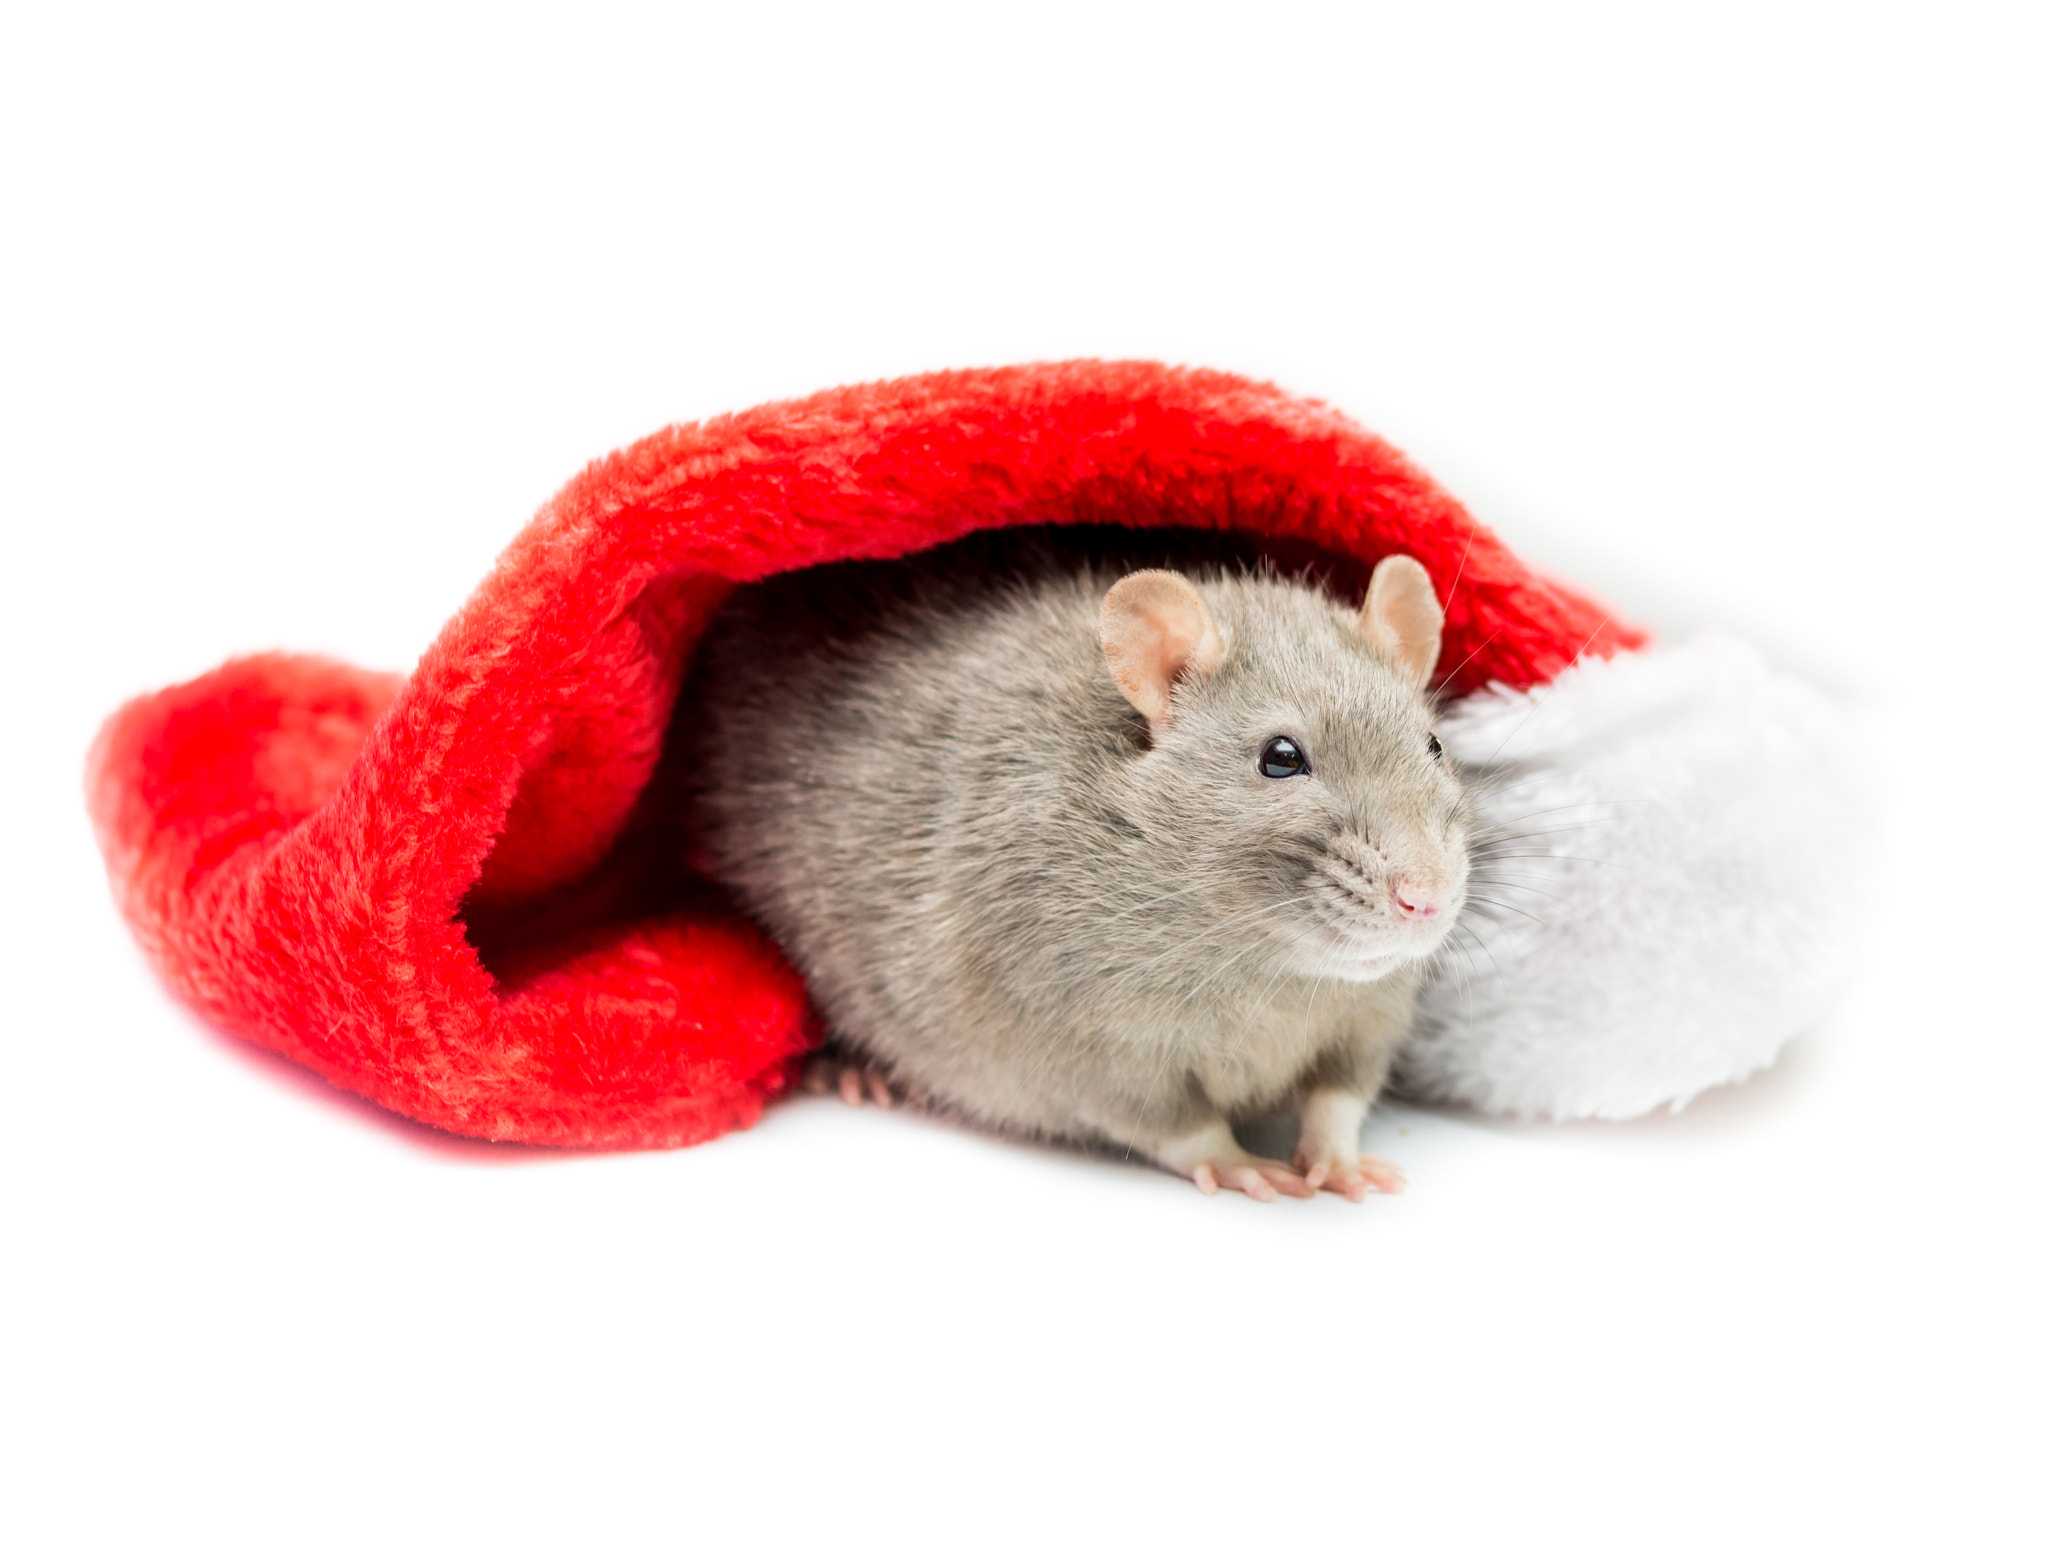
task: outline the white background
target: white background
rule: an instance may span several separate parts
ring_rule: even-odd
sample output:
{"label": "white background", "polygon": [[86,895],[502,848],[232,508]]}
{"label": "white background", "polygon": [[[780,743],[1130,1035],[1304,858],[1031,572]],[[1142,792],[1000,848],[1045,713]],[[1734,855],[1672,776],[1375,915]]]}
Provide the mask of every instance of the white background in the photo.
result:
{"label": "white background", "polygon": [[[2025,5],[1468,6],[1057,8],[449,15],[355,6],[306,22],[277,7],[12,7],[0,29],[0,465],[5,649],[4,1142],[0,1142],[0,1543],[14,1553],[742,1552],[2015,1553],[2043,1542],[2040,801],[2044,192],[2041,12]],[[78,788],[91,732],[122,698],[272,645],[408,666],[526,517],[586,460],[667,422],[897,372],[1076,355],[1144,356],[1230,367],[1329,398],[1406,447],[1520,548],[1672,631],[1720,620],[1859,706],[1890,796],[1863,974],[1835,1017],[1759,1081],[1633,1125],[1556,1127],[1388,1108],[1372,1134],[1412,1187],[1366,1207],[1210,1201],[1163,1175],[979,1139],[935,1122],[805,1100],[743,1134],[679,1154],[580,1156],[469,1145],[397,1121],[194,1021],[163,993],[111,909]]]}

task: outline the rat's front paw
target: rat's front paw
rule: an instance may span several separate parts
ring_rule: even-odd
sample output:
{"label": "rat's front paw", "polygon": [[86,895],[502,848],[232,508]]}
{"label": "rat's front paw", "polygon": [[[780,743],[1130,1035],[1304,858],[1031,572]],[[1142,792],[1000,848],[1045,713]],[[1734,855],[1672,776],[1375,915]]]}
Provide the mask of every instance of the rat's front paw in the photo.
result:
{"label": "rat's front paw", "polygon": [[1259,1201],[1271,1202],[1279,1195],[1301,1198],[1314,1197],[1315,1191],[1304,1178],[1285,1164],[1251,1155],[1238,1144],[1226,1121],[1215,1118],[1189,1131],[1157,1143],[1152,1154],[1162,1166],[1188,1177],[1207,1196],[1222,1188],[1236,1189]]}
{"label": "rat's front paw", "polygon": [[1194,1164],[1189,1176],[1204,1195],[1214,1195],[1220,1187],[1238,1190],[1261,1202],[1272,1202],[1277,1194],[1301,1198],[1313,1197],[1315,1188],[1286,1165],[1273,1161],[1243,1155],[1214,1162],[1205,1161]]}
{"label": "rat's front paw", "polygon": [[1315,1150],[1296,1151],[1294,1166],[1310,1190],[1325,1189],[1344,1195],[1354,1202],[1363,1202],[1370,1190],[1396,1195],[1405,1187],[1405,1179],[1398,1167],[1387,1161],[1370,1156],[1342,1152],[1328,1147]]}

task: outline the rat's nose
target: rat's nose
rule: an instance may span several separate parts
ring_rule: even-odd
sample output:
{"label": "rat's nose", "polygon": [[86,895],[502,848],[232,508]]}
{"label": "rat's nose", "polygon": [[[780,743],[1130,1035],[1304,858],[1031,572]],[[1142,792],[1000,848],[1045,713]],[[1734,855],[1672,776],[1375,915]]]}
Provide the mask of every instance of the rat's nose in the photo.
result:
{"label": "rat's nose", "polygon": [[1448,894],[1437,885],[1403,877],[1394,884],[1392,894],[1394,904],[1400,916],[1410,919],[1429,919],[1440,915]]}

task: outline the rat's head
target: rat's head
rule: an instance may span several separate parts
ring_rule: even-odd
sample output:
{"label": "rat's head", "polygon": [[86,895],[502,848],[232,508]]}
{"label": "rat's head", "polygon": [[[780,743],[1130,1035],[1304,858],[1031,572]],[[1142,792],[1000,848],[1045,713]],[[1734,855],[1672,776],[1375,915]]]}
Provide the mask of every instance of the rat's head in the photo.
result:
{"label": "rat's head", "polygon": [[1356,615],[1315,589],[1257,575],[1196,583],[1177,573],[1150,569],[1120,579],[1102,602],[1102,645],[1115,683],[1151,727],[1151,750],[1128,769],[1127,807],[1146,835],[1171,852],[1159,865],[1179,905],[1198,901],[1219,961],[1245,936],[1270,941],[1291,967],[1312,978],[1374,979],[1436,950],[1466,899],[1469,803],[1433,732],[1428,682],[1439,653],[1442,613],[1428,577],[1413,558],[1382,559]]}

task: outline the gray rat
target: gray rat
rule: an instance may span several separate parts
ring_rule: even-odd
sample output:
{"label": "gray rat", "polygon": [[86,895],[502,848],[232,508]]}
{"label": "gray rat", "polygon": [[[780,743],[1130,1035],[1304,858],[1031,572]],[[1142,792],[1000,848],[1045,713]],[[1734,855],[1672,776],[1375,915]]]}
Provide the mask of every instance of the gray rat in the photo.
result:
{"label": "gray rat", "polygon": [[[1117,572],[1073,558],[1008,579],[935,561],[786,575],[736,595],[701,644],[681,733],[692,860],[774,936],[798,966],[835,1037],[887,1082],[1001,1130],[1134,1150],[1210,1192],[1229,1186],[1259,1199],[1400,1189],[1399,1170],[1358,1153],[1360,1128],[1410,1022],[1423,963],[1438,949],[1464,902],[1470,804],[1430,728],[1442,613],[1421,565],[1398,555],[1379,562],[1359,611],[1269,569]],[[1238,1143],[1229,1122],[1293,1104],[1302,1124],[1292,1165],[1254,1156]]]}

